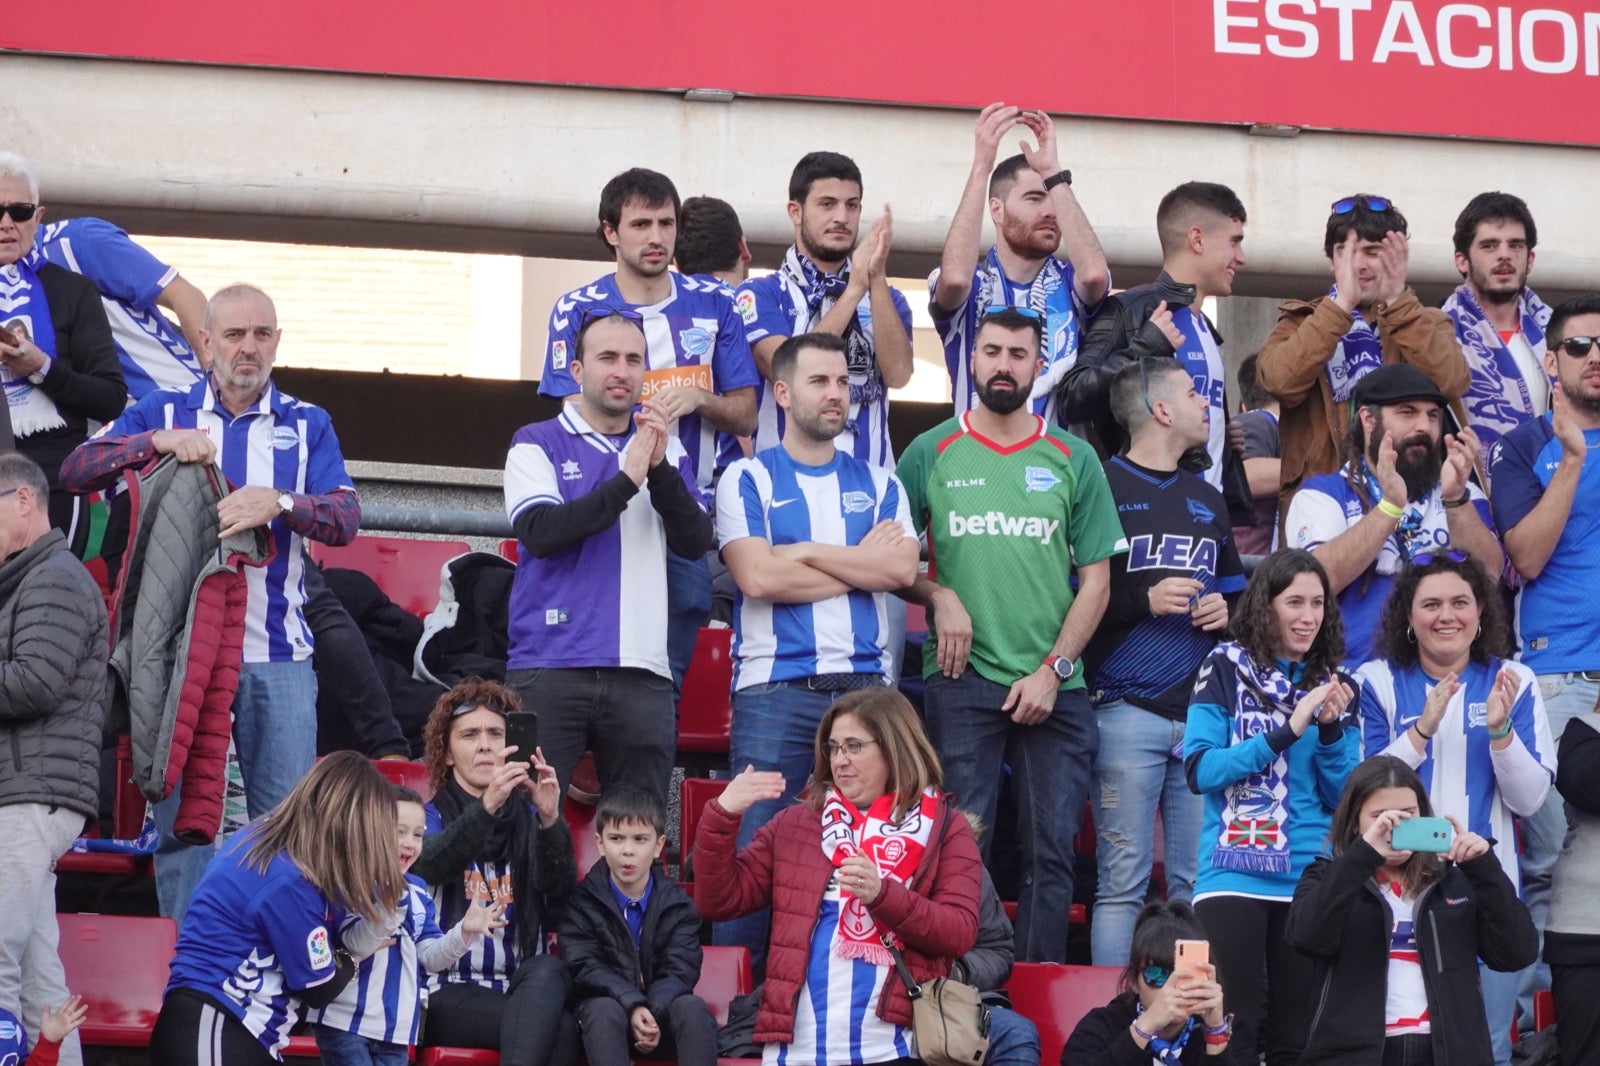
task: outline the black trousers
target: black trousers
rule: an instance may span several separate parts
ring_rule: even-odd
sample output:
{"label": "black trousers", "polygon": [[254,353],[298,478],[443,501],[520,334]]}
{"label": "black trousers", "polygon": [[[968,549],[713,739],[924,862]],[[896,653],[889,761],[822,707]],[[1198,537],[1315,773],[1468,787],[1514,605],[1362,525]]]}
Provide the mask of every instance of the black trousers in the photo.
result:
{"label": "black trousers", "polygon": [[578,1061],[577,1025],[565,1006],[570,992],[570,976],[564,963],[552,955],[537,955],[524,960],[515,971],[509,989],[504,994],[473,983],[449,983],[430,995],[423,1045],[499,1050],[502,1066],[572,1066]]}
{"label": "black trousers", "polygon": [[1552,989],[1557,1020],[1556,1031],[1563,1066],[1600,1066],[1600,995],[1600,966],[1551,964]]}
{"label": "black trousers", "polygon": [[656,1017],[662,1036],[656,1048],[648,1054],[635,1052],[629,1015],[618,1000],[607,997],[588,998],[579,1003],[578,1022],[588,1066],[627,1066],[635,1058],[676,1059],[680,1066],[714,1066],[717,1059],[717,1030],[715,1020],[704,1001],[693,995],[682,995],[672,1001],[664,1017]]}
{"label": "black trousers", "polygon": [[196,991],[179,988],[167,993],[152,1034],[150,1046],[150,1061],[165,1066],[277,1066],[277,1060],[237,1019],[206,996]]}
{"label": "black trousers", "polygon": [[1267,1066],[1292,1066],[1300,1060],[1314,1009],[1315,973],[1313,961],[1287,944],[1283,932],[1290,903],[1237,896],[1213,896],[1196,904],[1195,912],[1210,941],[1212,959],[1225,996],[1225,1010],[1235,1015],[1234,1033],[1229,1052],[1235,1062],[1256,1064],[1258,1053],[1265,1052]]}

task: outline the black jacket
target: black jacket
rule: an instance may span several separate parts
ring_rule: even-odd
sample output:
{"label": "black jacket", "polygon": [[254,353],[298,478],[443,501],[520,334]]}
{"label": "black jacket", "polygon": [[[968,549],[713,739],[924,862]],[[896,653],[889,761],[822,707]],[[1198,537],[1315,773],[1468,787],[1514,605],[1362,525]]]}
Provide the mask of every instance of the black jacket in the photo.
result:
{"label": "black jacket", "polygon": [[[1382,1058],[1390,944],[1390,911],[1372,877],[1384,861],[1375,849],[1359,838],[1336,859],[1319,859],[1308,868],[1296,889],[1284,933],[1289,944],[1317,960],[1316,1006],[1301,1063],[1371,1064]],[[1535,961],[1539,940],[1529,915],[1491,850],[1476,858],[1447,866],[1443,877],[1425,890],[1415,903],[1416,938],[1427,998],[1435,1066],[1473,1066],[1494,1061],[1479,981],[1478,957],[1495,970],[1509,973]]]}
{"label": "black jacket", "polygon": [[595,863],[567,903],[558,930],[559,951],[571,971],[577,999],[601,997],[616,999],[630,1015],[637,1006],[645,1006],[662,1022],[672,1001],[693,992],[701,973],[700,918],[690,898],[677,883],[657,869],[652,872],[652,888],[645,911],[639,944],[635,946],[629,927],[611,889],[607,866],[603,859]]}
{"label": "black jacket", "polygon": [[41,264],[38,273],[54,326],[56,357],[39,388],[54,402],[67,425],[18,439],[18,450],[40,464],[53,491],[57,488],[59,469],[66,456],[88,437],[88,421],[109,422],[123,411],[128,395],[117,350],[98,290],[90,280],[52,263]]}
{"label": "black jacket", "polygon": [[[1095,1008],[1082,1018],[1066,1042],[1060,1058],[1061,1066],[1148,1066],[1153,1056],[1134,1042],[1128,1025],[1136,1019],[1137,993],[1129,991],[1119,995],[1104,1007]],[[1203,1030],[1197,1022],[1180,1057],[1180,1062],[1188,1066],[1228,1066],[1234,1061],[1231,1046],[1218,1055],[1207,1056]]]}

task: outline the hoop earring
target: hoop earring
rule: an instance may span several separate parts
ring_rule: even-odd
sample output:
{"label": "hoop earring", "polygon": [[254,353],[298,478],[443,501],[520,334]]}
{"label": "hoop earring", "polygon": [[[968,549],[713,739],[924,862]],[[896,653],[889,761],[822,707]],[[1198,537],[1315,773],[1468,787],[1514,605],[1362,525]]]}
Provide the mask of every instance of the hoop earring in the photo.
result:
{"label": "hoop earring", "polygon": [[1476,637],[1482,637],[1483,633],[1482,623],[1480,622],[1477,627]]}
{"label": "hoop earring", "polygon": [[1408,643],[1415,644],[1416,642],[1415,636],[1412,627],[1408,624],[1406,631],[1407,639]]}

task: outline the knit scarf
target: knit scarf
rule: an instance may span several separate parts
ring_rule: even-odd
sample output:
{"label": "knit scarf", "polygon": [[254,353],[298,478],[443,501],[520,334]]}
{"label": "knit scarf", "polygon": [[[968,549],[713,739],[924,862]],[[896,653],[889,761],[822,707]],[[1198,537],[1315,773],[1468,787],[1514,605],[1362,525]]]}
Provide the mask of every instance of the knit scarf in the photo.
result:
{"label": "knit scarf", "polygon": [[[531,804],[514,793],[495,816],[492,834],[472,860],[479,863],[491,863],[510,872],[513,906],[508,909],[508,937],[516,946],[519,958],[529,958],[540,952],[540,908],[534,883],[535,851],[538,828]],[[471,805],[482,801],[464,790],[450,774],[432,800],[444,825],[449,825]],[[468,904],[466,882],[473,872],[469,870],[443,884],[438,916],[445,929],[464,917]]]}
{"label": "knit scarf", "polygon": [[[796,334],[813,331],[847,289],[851,273],[851,264],[848,257],[837,273],[826,273],[792,244],[779,271],[786,279],[790,292],[796,294]],[[873,353],[872,339],[862,327],[860,309],[850,317],[843,335],[847,351],[847,362],[850,378],[850,404],[847,417],[848,426],[857,437],[866,437],[866,426],[862,418],[862,405],[873,405],[882,401],[886,393]]]}
{"label": "knit scarf", "polygon": [[[1474,429],[1479,437],[1485,461],[1498,440],[1520,424],[1545,412],[1534,409],[1534,402],[1517,361],[1466,285],[1462,284],[1446,300],[1441,308],[1451,317],[1470,372],[1470,382],[1464,402]],[[1551,311],[1529,288],[1524,287],[1517,301],[1522,335],[1536,355],[1541,352]]]}
{"label": "knit scarf", "polygon": [[[1283,873],[1290,869],[1290,851],[1286,826],[1288,783],[1287,750],[1262,769],[1225,788],[1220,834],[1211,863],[1217,867],[1244,872]],[[1285,724],[1299,700],[1305,696],[1274,664],[1259,666],[1239,644],[1227,641],[1217,648],[1236,669],[1230,746],[1241,744],[1260,734],[1269,733]]]}
{"label": "knit scarf", "polygon": [[[1195,1021],[1191,1015],[1186,1021],[1182,1031],[1170,1041],[1154,1035],[1148,1042],[1146,1050],[1150,1053],[1154,1061],[1161,1063],[1165,1066],[1180,1066],[1182,1059],[1182,1054],[1193,1030]],[[1136,1020],[1144,1014],[1143,1004],[1139,1003],[1136,1009]]]}
{"label": "knit scarf", "polygon": [[[1383,364],[1383,353],[1375,327],[1363,318],[1359,311],[1351,310],[1352,326],[1336,345],[1327,363],[1327,372],[1335,401],[1340,404],[1347,403],[1356,383],[1368,373]],[[1333,300],[1337,295],[1337,285],[1330,287],[1328,298]]]}
{"label": "knit scarf", "polygon": [[[897,881],[908,886],[929,845],[939,801],[937,792],[930,787],[898,823],[891,820],[896,797],[893,793],[878,797],[864,813],[830,787],[821,812],[823,853],[836,869],[852,856],[863,855],[873,861],[881,879]],[[849,893],[842,890],[839,920],[831,950],[840,958],[858,959],[880,966],[892,965],[892,956],[879,940],[880,932],[866,905]]]}
{"label": "knit scarf", "polygon": [[[1390,537],[1396,541],[1401,559],[1409,559],[1411,554],[1410,547],[1421,530],[1424,518],[1424,508],[1430,502],[1431,495],[1417,501],[1410,501],[1404,511],[1395,531]],[[1372,510],[1382,498],[1382,486],[1364,458],[1360,462],[1366,493],[1367,510]],[[1345,477],[1350,478],[1348,466]]]}
{"label": "knit scarf", "polygon": [[[24,334],[51,359],[56,357],[55,332],[45,292],[36,271],[46,262],[37,244],[18,261],[0,268],[0,322],[14,334]],[[67,424],[53,401],[25,376],[0,366],[0,382],[3,386],[15,437],[21,439],[40,432],[62,428]]]}

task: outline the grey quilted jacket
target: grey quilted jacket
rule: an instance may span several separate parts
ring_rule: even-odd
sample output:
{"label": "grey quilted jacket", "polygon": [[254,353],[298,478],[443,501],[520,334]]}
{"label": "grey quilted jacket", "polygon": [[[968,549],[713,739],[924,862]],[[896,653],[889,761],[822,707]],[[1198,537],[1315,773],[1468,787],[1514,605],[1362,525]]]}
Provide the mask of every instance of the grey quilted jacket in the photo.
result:
{"label": "grey quilted jacket", "polygon": [[53,530],[0,566],[0,805],[38,803],[61,807],[92,817],[96,814],[102,728],[105,712],[109,642],[107,614],[100,590],[81,562],[71,554],[62,532]]}

